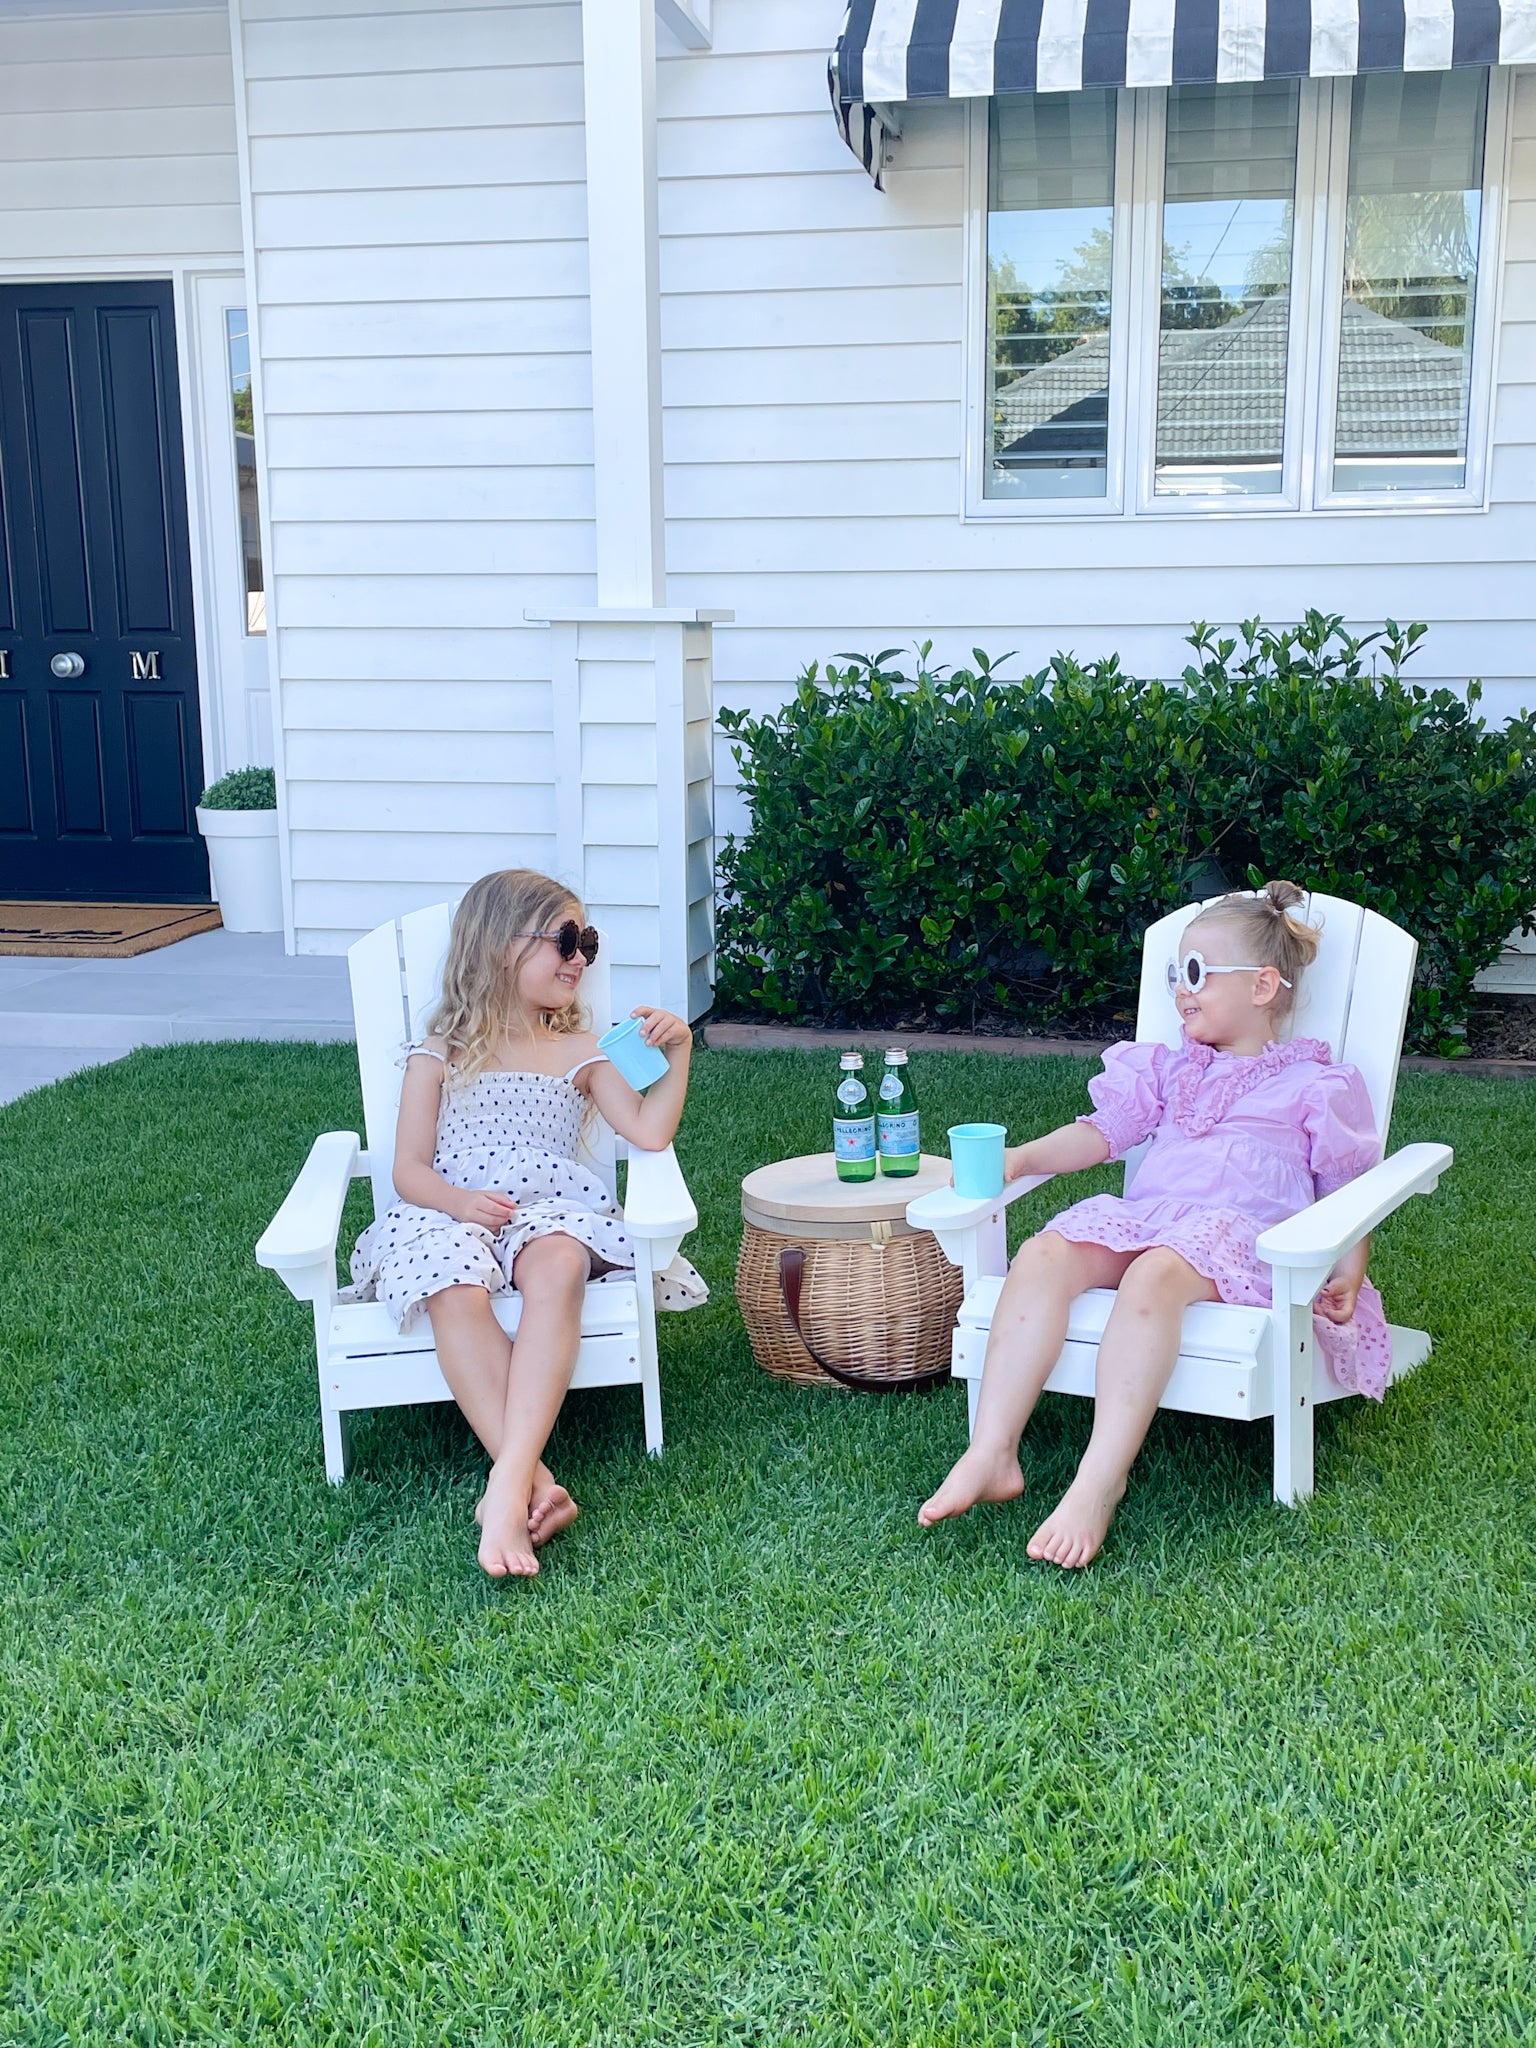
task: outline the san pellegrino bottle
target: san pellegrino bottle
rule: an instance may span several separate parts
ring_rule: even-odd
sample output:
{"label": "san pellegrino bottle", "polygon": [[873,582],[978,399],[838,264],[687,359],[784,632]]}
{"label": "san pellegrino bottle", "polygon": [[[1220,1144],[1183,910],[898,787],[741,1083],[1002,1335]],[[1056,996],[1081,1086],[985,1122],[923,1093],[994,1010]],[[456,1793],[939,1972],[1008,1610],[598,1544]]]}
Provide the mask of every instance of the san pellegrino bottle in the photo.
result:
{"label": "san pellegrino bottle", "polygon": [[877,1116],[877,1138],[880,1170],[883,1174],[894,1177],[914,1176],[920,1168],[920,1118],[908,1067],[908,1055],[902,1048],[892,1048],[885,1053],[885,1070],[880,1083]]}
{"label": "san pellegrino bottle", "polygon": [[862,1078],[863,1059],[859,1053],[846,1053],[840,1056],[841,1077],[836,1092],[833,1120],[834,1150],[837,1174],[840,1180],[860,1182],[872,1180],[876,1174],[876,1116],[874,1104]]}

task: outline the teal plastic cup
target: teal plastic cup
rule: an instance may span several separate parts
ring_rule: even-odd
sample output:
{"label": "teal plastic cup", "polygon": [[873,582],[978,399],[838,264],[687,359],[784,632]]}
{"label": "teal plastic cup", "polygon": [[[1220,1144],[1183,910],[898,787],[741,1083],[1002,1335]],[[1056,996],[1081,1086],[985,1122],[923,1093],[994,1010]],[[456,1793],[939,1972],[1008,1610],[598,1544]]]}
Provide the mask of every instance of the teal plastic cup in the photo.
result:
{"label": "teal plastic cup", "polygon": [[1001,1124],[977,1122],[950,1127],[948,1131],[953,1172],[953,1183],[956,1194],[967,1199],[985,1199],[1001,1195],[1004,1185],[1004,1148],[1007,1128]]}
{"label": "teal plastic cup", "polygon": [[628,1018],[614,1025],[597,1040],[598,1047],[636,1091],[642,1091],[669,1071],[669,1061],[660,1049],[645,1042],[641,1035],[642,1025],[640,1019]]}

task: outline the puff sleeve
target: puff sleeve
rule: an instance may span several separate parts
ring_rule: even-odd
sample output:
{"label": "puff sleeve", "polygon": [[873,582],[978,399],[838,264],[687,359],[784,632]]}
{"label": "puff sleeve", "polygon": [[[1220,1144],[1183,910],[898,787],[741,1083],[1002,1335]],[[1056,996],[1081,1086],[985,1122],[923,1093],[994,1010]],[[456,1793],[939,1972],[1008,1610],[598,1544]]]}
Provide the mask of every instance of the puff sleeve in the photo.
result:
{"label": "puff sleeve", "polygon": [[1310,1145],[1310,1166],[1318,1199],[1331,1194],[1379,1162],[1383,1152],[1369,1095],[1360,1071],[1351,1065],[1326,1066],[1307,1086],[1303,1118]]}
{"label": "puff sleeve", "polygon": [[1107,1048],[1103,1057],[1103,1072],[1088,1082],[1093,1111],[1076,1120],[1092,1124],[1109,1143],[1111,1160],[1118,1160],[1153,1133],[1163,1115],[1163,1082],[1170,1049],[1161,1043],[1121,1042]]}

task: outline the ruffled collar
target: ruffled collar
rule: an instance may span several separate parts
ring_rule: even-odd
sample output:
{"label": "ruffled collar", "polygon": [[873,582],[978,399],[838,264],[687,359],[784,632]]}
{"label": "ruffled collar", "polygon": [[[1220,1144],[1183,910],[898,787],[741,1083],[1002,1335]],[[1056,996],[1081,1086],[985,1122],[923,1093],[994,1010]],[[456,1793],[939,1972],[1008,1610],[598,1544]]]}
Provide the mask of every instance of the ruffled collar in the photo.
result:
{"label": "ruffled collar", "polygon": [[[1266,1080],[1295,1064],[1309,1062],[1326,1066],[1332,1064],[1332,1050],[1325,1042],[1306,1037],[1282,1043],[1271,1042],[1257,1055],[1231,1054],[1184,1036],[1182,1046],[1183,1055],[1169,1091],[1167,1113],[1174,1125],[1188,1136],[1203,1137],[1225,1118],[1237,1101]],[[1214,1066],[1216,1070],[1209,1090],[1203,1087]]]}

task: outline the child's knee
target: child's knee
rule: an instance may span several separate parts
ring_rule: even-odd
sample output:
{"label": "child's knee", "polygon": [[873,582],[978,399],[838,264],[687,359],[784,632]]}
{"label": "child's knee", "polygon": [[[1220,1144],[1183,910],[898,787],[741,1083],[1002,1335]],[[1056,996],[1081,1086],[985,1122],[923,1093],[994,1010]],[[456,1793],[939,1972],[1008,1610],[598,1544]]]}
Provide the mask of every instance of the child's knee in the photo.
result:
{"label": "child's knee", "polygon": [[1066,1239],[1047,1229],[1024,1241],[1012,1262],[1015,1269],[1052,1270],[1065,1266],[1072,1248]]}
{"label": "child's knee", "polygon": [[1139,1254],[1127,1269],[1120,1284],[1119,1293],[1134,1303],[1143,1302],[1149,1305],[1173,1298],[1188,1297],[1200,1284],[1200,1277],[1184,1258],[1169,1247],[1155,1246]]}
{"label": "child's knee", "polygon": [[492,1315],[489,1290],[478,1282],[455,1284],[426,1297],[424,1306],[435,1327],[439,1322],[456,1324],[482,1321]]}
{"label": "child's knee", "polygon": [[519,1256],[514,1271],[514,1283],[521,1291],[540,1290],[552,1293],[580,1294],[591,1275],[592,1257],[588,1247],[577,1239],[557,1233],[532,1241]]}

